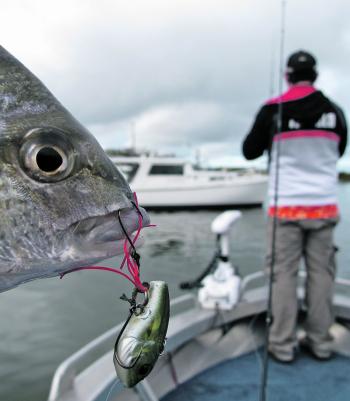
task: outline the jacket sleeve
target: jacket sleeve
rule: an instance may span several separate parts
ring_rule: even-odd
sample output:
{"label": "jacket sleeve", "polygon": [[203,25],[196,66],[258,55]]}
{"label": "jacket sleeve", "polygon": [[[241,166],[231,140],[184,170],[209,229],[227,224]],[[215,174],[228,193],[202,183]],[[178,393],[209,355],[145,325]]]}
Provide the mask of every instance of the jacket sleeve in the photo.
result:
{"label": "jacket sleeve", "polygon": [[344,153],[346,148],[347,142],[347,125],[345,116],[342,110],[338,106],[337,110],[339,121],[339,131],[340,137],[339,148],[339,152],[340,158]]}
{"label": "jacket sleeve", "polygon": [[244,156],[247,160],[252,160],[257,158],[261,156],[264,152],[264,151],[269,149],[271,139],[270,136],[270,123],[269,113],[266,106],[263,106],[258,113],[256,117],[253,125],[250,131],[246,137],[243,143],[242,148],[242,152]]}

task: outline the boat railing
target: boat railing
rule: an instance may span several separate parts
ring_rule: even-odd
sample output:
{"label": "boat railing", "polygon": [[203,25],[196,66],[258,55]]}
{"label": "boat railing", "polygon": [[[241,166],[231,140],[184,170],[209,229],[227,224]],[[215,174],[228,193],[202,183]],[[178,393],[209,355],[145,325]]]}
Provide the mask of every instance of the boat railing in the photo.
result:
{"label": "boat railing", "polygon": [[[266,280],[268,276],[265,271],[259,271],[254,273],[253,273],[246,276],[242,278],[240,290],[241,295],[241,299],[246,290],[251,286],[252,283],[265,279]],[[336,285],[341,286],[350,287],[350,279],[340,277],[336,277],[335,282]],[[307,279],[307,274],[305,270],[300,270],[298,274],[298,277],[303,280]]]}

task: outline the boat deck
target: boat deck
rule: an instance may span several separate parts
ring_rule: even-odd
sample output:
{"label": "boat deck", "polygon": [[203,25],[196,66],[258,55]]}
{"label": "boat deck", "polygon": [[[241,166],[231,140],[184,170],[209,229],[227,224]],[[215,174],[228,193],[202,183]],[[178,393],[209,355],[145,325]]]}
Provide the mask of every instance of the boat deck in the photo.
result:
{"label": "boat deck", "polygon": [[[227,311],[206,310],[199,308],[193,295],[187,294],[172,301],[171,306],[173,315],[170,321],[165,354],[161,357],[149,376],[132,389],[124,388],[116,378],[111,348],[122,326],[115,327],[84,347],[61,364],[54,375],[48,401],[176,401],[208,400],[218,400],[243,401],[258,400],[259,395],[258,391],[261,372],[261,362],[256,351],[263,345],[265,327],[266,287],[259,287],[245,291],[240,301],[233,310]],[[276,365],[271,360],[267,401],[304,401],[349,401],[350,385],[344,388],[350,374],[350,299],[339,290],[334,299],[334,306],[337,322],[330,328],[333,339],[333,351],[340,356],[328,362],[318,362],[301,354],[298,360],[289,366]],[[300,323],[298,333],[299,340],[305,335],[303,328],[303,291],[300,287]],[[226,374],[222,373],[221,367],[228,367]],[[316,397],[319,391],[323,398]],[[248,286],[247,278],[243,285]],[[342,283],[337,279],[338,286]],[[321,384],[329,390],[324,390]]]}
{"label": "boat deck", "polygon": [[[350,397],[350,358],[342,355],[335,355],[330,361],[318,361],[304,353],[300,353],[293,364],[283,364],[270,360],[269,369],[269,377],[267,391],[267,400],[272,401],[348,401]],[[259,397],[262,357],[262,351],[258,350],[234,359],[225,361],[197,375],[163,397],[161,401],[210,401],[215,400],[226,401],[257,401]]]}

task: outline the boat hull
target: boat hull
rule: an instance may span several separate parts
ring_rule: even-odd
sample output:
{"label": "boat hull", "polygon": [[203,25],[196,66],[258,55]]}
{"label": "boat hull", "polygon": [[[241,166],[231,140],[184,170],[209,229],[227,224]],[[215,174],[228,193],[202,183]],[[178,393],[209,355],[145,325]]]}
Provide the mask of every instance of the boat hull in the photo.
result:
{"label": "boat hull", "polygon": [[141,205],[149,209],[163,209],[214,208],[218,209],[226,207],[238,206],[245,207],[258,206],[264,203],[266,195],[268,178],[266,174],[251,170],[227,171],[222,170],[194,169],[190,163],[173,157],[134,156],[136,157],[111,157],[112,161],[126,177],[132,190],[137,193],[138,199]]}
{"label": "boat hull", "polygon": [[221,185],[201,186],[189,188],[184,186],[180,186],[165,189],[163,188],[133,188],[137,194],[140,204],[144,207],[151,209],[172,209],[195,208],[222,208],[234,206],[247,207],[259,206],[263,204],[266,196],[266,192],[267,184],[265,179],[257,182],[226,185]]}

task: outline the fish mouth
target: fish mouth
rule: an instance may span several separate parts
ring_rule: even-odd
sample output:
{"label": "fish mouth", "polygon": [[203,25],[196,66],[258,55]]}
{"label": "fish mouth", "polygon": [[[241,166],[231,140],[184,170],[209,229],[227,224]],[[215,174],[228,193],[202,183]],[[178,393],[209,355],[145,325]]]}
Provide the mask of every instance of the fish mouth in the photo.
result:
{"label": "fish mouth", "polygon": [[116,244],[119,245],[121,240],[126,238],[125,231],[129,237],[137,230],[150,224],[150,219],[146,211],[141,207],[133,208],[126,208],[101,216],[93,216],[80,221],[74,224],[73,233],[75,241],[86,246],[90,246],[97,251],[105,247],[113,246],[116,254],[121,253],[123,249],[117,249]]}

